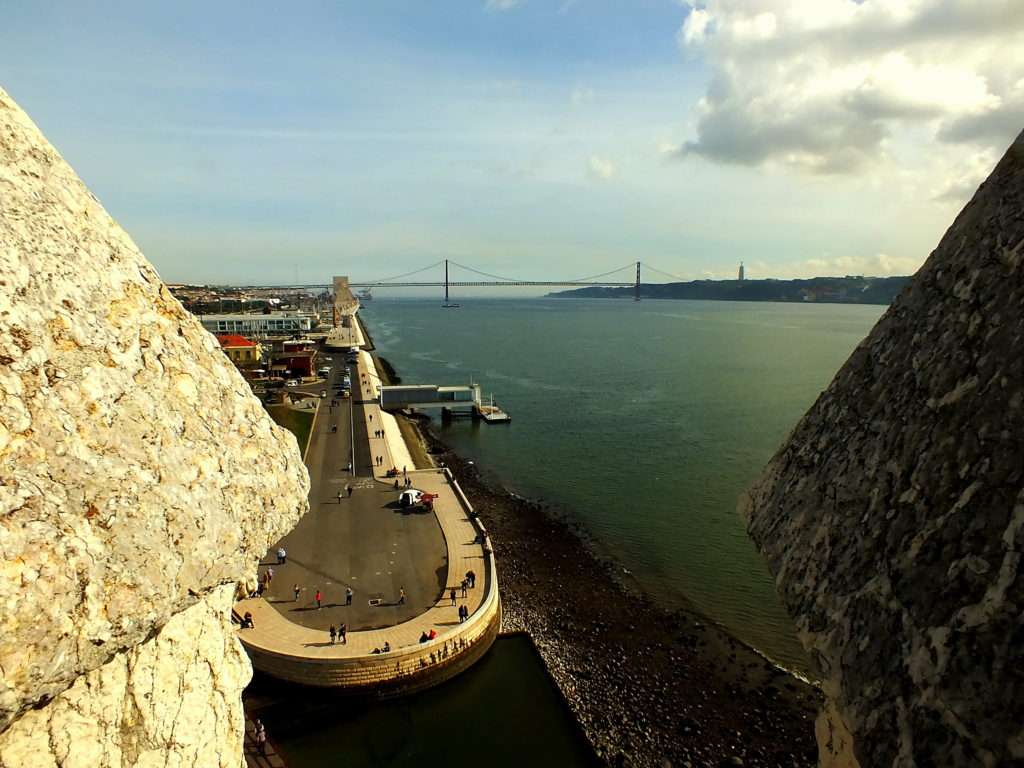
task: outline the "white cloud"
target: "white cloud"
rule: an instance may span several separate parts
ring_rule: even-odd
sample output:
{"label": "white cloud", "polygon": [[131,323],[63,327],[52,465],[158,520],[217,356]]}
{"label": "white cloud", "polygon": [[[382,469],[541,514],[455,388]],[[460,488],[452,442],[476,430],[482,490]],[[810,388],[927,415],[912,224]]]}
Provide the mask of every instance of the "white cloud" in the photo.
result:
{"label": "white cloud", "polygon": [[712,71],[711,83],[696,108],[696,137],[677,146],[678,156],[699,155],[714,161],[749,165],[776,164],[819,173],[851,173],[884,162],[899,162],[899,144],[913,131],[925,130],[931,139],[974,144],[977,149],[1002,151],[1024,125],[1024,3],[1018,0],[708,0],[691,9],[677,36],[685,53],[705,55]]}
{"label": "white cloud", "polygon": [[486,10],[502,12],[511,10],[523,4],[526,0],[487,0],[485,6]]}
{"label": "white cloud", "polygon": [[611,160],[595,155],[589,157],[587,165],[588,171],[592,178],[603,181],[608,180],[615,176],[617,169]]}

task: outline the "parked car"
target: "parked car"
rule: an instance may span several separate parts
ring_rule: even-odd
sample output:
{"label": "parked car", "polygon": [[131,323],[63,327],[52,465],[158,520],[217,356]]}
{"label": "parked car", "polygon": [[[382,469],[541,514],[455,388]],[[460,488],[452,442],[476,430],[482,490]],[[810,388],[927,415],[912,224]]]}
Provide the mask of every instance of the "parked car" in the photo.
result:
{"label": "parked car", "polygon": [[285,382],[285,386],[290,388],[299,387],[299,381],[295,379],[290,379]]}

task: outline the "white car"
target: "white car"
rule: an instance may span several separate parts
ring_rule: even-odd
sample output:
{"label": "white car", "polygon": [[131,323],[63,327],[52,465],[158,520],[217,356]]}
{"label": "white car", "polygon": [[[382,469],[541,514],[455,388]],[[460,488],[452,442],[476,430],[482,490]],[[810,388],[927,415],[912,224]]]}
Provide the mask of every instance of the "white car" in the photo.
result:
{"label": "white car", "polygon": [[285,382],[285,386],[289,388],[299,387],[299,381],[294,379],[290,379]]}

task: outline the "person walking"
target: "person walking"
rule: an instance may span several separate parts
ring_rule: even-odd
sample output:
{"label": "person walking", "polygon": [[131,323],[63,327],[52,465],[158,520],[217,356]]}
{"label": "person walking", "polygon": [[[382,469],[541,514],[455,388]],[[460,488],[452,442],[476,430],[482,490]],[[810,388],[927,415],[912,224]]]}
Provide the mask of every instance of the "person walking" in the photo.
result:
{"label": "person walking", "polygon": [[467,597],[468,581],[467,579],[463,579],[461,583],[461,595],[464,599]]}
{"label": "person walking", "polygon": [[373,415],[371,412],[369,415],[369,421],[372,422],[373,420]]}
{"label": "person walking", "polygon": [[277,551],[277,556],[278,564],[285,564],[287,555],[286,551],[283,547],[279,547]]}
{"label": "person walking", "polygon": [[260,754],[265,757],[266,755],[266,749],[267,739],[265,727],[258,718],[255,723],[255,740]]}
{"label": "person walking", "polygon": [[301,589],[298,583],[296,583],[293,588],[294,598],[294,602],[298,602],[300,594]]}
{"label": "person walking", "polygon": [[403,474],[403,478],[407,478],[407,466],[405,465],[403,465],[403,471],[402,469]]}
{"label": "person walking", "polygon": [[322,594],[320,590],[321,589],[317,589],[315,596],[315,601],[317,605],[318,610],[321,608]]}
{"label": "person walking", "polygon": [[266,574],[266,581],[268,588],[270,584],[274,575],[274,571],[272,567],[268,567]]}
{"label": "person walking", "polygon": [[331,623],[329,630],[330,640],[331,644],[335,644],[337,632],[335,625]]}
{"label": "person walking", "polygon": [[456,592],[455,588],[451,588],[450,593],[450,597],[451,605],[453,606],[457,604]]}
{"label": "person walking", "polygon": [[347,644],[347,624],[343,622],[339,628],[339,639],[342,644]]}
{"label": "person walking", "polygon": [[352,495],[353,490],[350,484],[346,484],[345,489],[345,491],[348,497],[351,497]]}
{"label": "person walking", "polygon": [[406,595],[404,587],[400,587],[398,605],[404,605],[406,600]]}
{"label": "person walking", "polygon": [[476,575],[474,571],[468,570],[466,576],[467,580],[468,578],[470,588],[475,588],[475,583]]}
{"label": "person walking", "polygon": [[346,606],[351,606],[353,599],[353,591],[351,587],[347,587],[345,592],[346,596]]}
{"label": "person walking", "polygon": [[343,492],[339,491],[337,495],[337,500],[339,505],[341,504],[344,497]]}

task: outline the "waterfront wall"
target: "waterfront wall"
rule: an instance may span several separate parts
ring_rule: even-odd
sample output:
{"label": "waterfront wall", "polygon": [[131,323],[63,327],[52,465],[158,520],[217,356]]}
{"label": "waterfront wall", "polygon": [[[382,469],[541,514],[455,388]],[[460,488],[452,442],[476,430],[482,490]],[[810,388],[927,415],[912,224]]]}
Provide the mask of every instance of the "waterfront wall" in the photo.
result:
{"label": "waterfront wall", "polygon": [[[286,647],[273,636],[242,630],[238,634],[256,669],[273,677],[296,684],[337,689],[355,694],[393,695],[411,693],[443,682],[469,667],[485,654],[501,631],[501,606],[496,565],[485,525],[473,515],[473,508],[449,470],[445,469],[444,476],[459,507],[459,513],[469,520],[480,539],[485,566],[482,581],[484,596],[480,605],[466,621],[444,630],[432,641],[395,647],[388,653],[341,656],[345,646],[337,646],[338,656],[327,656],[304,653],[301,643]],[[446,530],[444,515],[439,520],[446,539],[451,539],[453,531]],[[450,577],[448,583],[459,581]],[[403,624],[394,628],[400,632]]]}

